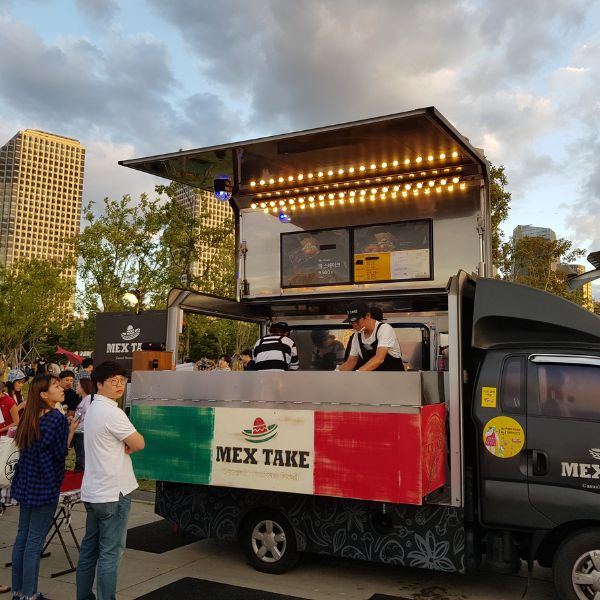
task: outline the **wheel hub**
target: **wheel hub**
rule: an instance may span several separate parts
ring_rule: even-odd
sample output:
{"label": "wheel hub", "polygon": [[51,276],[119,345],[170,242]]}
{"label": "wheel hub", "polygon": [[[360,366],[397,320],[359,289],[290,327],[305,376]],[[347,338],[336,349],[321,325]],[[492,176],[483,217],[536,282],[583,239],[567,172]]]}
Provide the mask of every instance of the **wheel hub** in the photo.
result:
{"label": "wheel hub", "polygon": [[287,543],[285,533],[282,527],[276,522],[272,520],[265,520],[256,524],[252,533],[252,549],[256,557],[262,561],[268,563],[274,563],[280,560],[283,556],[286,550]]}
{"label": "wheel hub", "polygon": [[600,550],[593,550],[583,554],[578,558],[573,567],[572,574],[572,581],[574,590],[579,600],[594,600],[599,597],[600,591]]}

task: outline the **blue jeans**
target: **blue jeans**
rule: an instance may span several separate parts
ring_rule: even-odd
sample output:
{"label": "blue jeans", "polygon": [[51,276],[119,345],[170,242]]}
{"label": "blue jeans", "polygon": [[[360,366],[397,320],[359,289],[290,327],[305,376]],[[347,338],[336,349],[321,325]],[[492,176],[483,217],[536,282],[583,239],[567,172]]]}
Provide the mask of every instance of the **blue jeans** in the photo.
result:
{"label": "blue jeans", "polygon": [[83,471],[85,467],[84,435],[84,432],[77,430],[74,435],[73,440],[73,446],[75,450],[75,462],[74,471]]}
{"label": "blue jeans", "polygon": [[[125,548],[127,532],[127,523],[131,505],[131,495],[124,496],[121,494],[118,501],[114,502],[98,503],[83,502],[87,512],[86,527],[86,532],[82,541],[76,575],[77,600],[111,600],[115,600],[118,574],[118,567]],[[96,571],[97,571],[96,592],[96,597],[92,590],[93,584]]]}
{"label": "blue jeans", "polygon": [[12,553],[12,586],[13,594],[20,594],[27,598],[31,598],[37,592],[40,558],[44,543],[56,509],[57,501],[37,507],[29,508],[21,505],[20,510],[17,534]]}

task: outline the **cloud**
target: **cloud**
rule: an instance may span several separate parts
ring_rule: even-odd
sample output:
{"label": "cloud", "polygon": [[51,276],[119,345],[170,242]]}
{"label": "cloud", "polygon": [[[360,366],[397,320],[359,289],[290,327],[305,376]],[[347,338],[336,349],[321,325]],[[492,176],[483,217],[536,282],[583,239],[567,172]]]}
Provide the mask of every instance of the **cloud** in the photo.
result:
{"label": "cloud", "polygon": [[96,204],[95,209],[100,208],[104,198],[119,199],[126,194],[131,195],[132,199],[137,200],[143,192],[152,197],[155,183],[164,183],[164,180],[150,176],[144,173],[118,165],[118,161],[136,157],[135,147],[131,144],[120,144],[114,143],[109,140],[98,140],[94,134],[89,138],[80,140],[86,148],[86,161],[84,179],[83,206],[92,201]]}
{"label": "cloud", "polygon": [[99,26],[105,26],[111,23],[111,22],[117,13],[119,8],[115,0],[75,0],[75,4],[80,13],[91,22]]}

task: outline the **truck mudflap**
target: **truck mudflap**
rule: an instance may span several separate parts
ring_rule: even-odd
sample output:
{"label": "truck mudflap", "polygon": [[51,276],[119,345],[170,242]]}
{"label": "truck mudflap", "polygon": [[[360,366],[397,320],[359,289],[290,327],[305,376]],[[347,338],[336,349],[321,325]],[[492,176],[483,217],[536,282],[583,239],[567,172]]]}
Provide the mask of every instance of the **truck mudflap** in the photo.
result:
{"label": "truck mudflap", "polygon": [[247,517],[256,511],[273,510],[285,516],[295,531],[297,549],[301,551],[448,572],[465,572],[465,530],[463,509],[430,504],[418,506],[255,490],[165,482],[157,482],[156,501],[156,513],[200,538],[238,539]]}

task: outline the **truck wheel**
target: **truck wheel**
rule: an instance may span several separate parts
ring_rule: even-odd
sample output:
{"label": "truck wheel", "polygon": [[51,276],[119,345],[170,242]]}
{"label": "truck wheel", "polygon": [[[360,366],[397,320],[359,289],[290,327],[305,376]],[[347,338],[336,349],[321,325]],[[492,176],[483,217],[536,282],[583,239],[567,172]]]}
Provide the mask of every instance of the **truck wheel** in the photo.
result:
{"label": "truck wheel", "polygon": [[600,598],[600,528],[592,528],[574,534],[566,539],[559,547],[554,558],[553,569],[555,587],[561,600],[591,600],[595,598]]}
{"label": "truck wheel", "polygon": [[242,543],[250,564],[258,571],[273,574],[281,574],[290,570],[297,564],[299,557],[294,529],[286,518],[277,511],[265,509],[252,513],[247,519],[242,532]]}

